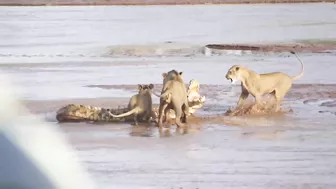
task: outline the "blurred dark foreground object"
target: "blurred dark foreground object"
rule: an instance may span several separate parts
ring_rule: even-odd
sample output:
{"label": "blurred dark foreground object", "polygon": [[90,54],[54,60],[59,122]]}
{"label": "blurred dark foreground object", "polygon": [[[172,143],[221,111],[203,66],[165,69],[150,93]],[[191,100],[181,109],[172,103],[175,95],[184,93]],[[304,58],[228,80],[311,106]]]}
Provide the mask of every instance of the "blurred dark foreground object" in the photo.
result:
{"label": "blurred dark foreground object", "polygon": [[88,174],[82,167],[73,149],[68,144],[63,134],[58,127],[48,124],[44,122],[36,116],[30,114],[17,100],[14,93],[13,88],[9,82],[7,77],[0,75],[0,89],[1,93],[0,98],[0,154],[0,188],[3,189],[93,189],[95,187]]}

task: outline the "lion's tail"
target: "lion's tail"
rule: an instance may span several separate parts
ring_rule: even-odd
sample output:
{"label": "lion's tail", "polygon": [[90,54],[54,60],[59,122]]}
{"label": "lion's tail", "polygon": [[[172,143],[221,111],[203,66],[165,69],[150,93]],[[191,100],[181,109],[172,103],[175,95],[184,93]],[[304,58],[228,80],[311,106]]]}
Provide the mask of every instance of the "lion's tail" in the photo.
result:
{"label": "lion's tail", "polygon": [[156,96],[160,98],[162,96],[153,91],[152,93]]}
{"label": "lion's tail", "polygon": [[293,81],[298,79],[302,77],[304,74],[304,65],[302,61],[298,55],[293,51],[290,52],[295,55],[300,62],[301,64],[301,70],[300,74],[297,75],[292,77],[292,79]]}
{"label": "lion's tail", "polygon": [[171,95],[171,91],[168,89],[167,89],[158,97],[163,98],[167,98]]}
{"label": "lion's tail", "polygon": [[139,111],[139,107],[136,107],[131,110],[125,113],[117,115],[115,115],[110,112],[109,113],[111,116],[116,118],[128,116],[138,111]]}

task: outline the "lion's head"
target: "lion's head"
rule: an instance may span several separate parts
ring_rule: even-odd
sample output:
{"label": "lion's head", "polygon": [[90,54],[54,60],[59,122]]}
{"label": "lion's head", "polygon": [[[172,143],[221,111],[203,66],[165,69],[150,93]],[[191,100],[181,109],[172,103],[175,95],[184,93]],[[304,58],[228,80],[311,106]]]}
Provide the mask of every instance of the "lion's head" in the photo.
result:
{"label": "lion's head", "polygon": [[232,84],[236,81],[241,81],[242,79],[243,70],[244,70],[241,66],[235,65],[231,67],[228,71],[225,77],[226,77],[226,79],[230,80]]}
{"label": "lion's head", "polygon": [[153,84],[145,85],[138,84],[138,86],[139,94],[143,94],[147,92],[151,92],[151,91],[154,87],[154,85]]}
{"label": "lion's head", "polygon": [[167,73],[162,73],[163,81],[163,85],[169,80],[178,80],[183,81],[183,72],[179,72],[175,70],[172,70]]}

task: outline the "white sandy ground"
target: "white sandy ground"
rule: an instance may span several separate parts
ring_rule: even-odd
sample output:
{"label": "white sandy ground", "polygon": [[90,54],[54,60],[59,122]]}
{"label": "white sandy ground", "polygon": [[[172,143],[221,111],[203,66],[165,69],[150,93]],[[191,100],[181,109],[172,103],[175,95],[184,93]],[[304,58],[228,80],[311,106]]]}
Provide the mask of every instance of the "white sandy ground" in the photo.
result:
{"label": "white sandy ground", "polygon": [[[174,69],[184,71],[186,80],[197,78],[201,84],[201,93],[209,93],[204,109],[197,112],[198,116],[220,114],[235,103],[239,94],[239,87],[231,87],[224,77],[226,71],[233,64],[241,64],[251,67],[257,72],[282,71],[292,75],[299,73],[300,65],[293,55],[284,53],[280,55],[237,55],[205,56],[196,49],[210,43],[251,42],[265,43],[279,41],[311,40],[316,39],[331,40],[336,38],[335,29],[336,17],[335,4],[315,4],[192,6],[114,7],[0,7],[0,37],[3,41],[0,45],[0,73],[10,75],[16,89],[20,89],[17,95],[28,104],[30,110],[49,120],[57,107],[66,102],[82,103],[103,106],[117,105],[115,97],[123,97],[123,101],[135,91],[115,90],[84,87],[88,85],[107,85],[149,83],[160,83],[162,72]],[[63,130],[99,188],[169,189],[173,188],[196,189],[246,188],[250,189],[281,188],[298,188],[303,189],[316,188],[331,189],[336,188],[335,174],[336,166],[336,129],[334,107],[321,106],[322,102],[336,100],[328,99],[323,87],[313,87],[308,90],[304,89],[302,99],[292,94],[302,91],[296,87],[291,95],[285,99],[283,107],[293,109],[293,113],[282,116],[247,118],[229,118],[220,116],[216,122],[204,124],[185,135],[175,134],[173,126],[171,136],[160,135],[156,128],[133,127],[127,124],[108,125],[72,124],[54,124]],[[295,84],[336,84],[335,69],[335,53],[317,54],[299,53],[306,66],[306,75]],[[167,52],[165,57],[157,56],[165,41],[175,41],[179,50]],[[117,58],[111,52],[117,52],[119,44],[134,46],[134,51],[127,54],[119,53]],[[154,49],[153,56],[133,56],[146,52],[150,52]],[[202,92],[202,85],[206,86],[211,84],[221,86],[205,88]],[[184,51],[181,44],[192,46]],[[140,44],[145,44],[144,48],[135,48]],[[331,113],[318,113],[324,109]],[[329,93],[336,93],[333,87]],[[304,100],[312,100],[304,105]],[[160,44],[157,48],[151,44]]]}

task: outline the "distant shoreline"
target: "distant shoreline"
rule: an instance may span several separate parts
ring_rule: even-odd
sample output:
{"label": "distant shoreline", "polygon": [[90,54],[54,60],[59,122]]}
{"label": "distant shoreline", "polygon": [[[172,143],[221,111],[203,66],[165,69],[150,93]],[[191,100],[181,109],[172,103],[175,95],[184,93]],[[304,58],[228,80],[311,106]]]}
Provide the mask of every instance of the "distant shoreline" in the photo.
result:
{"label": "distant shoreline", "polygon": [[101,2],[103,0],[97,1],[94,0],[90,2],[84,2],[80,3],[74,2],[75,3],[68,2],[70,3],[54,2],[56,3],[50,2],[51,3],[41,1],[40,3],[36,2],[37,3],[12,3],[0,2],[0,6],[144,6],[167,5],[214,5],[237,4],[279,4],[312,3],[335,3],[336,5],[336,0],[327,0],[323,1],[319,0],[291,0],[293,1],[287,0],[219,0],[215,1],[197,0],[181,1],[165,0],[160,2],[156,1],[151,2],[140,0],[131,0],[126,2],[122,0],[117,1],[105,2],[107,1]]}

